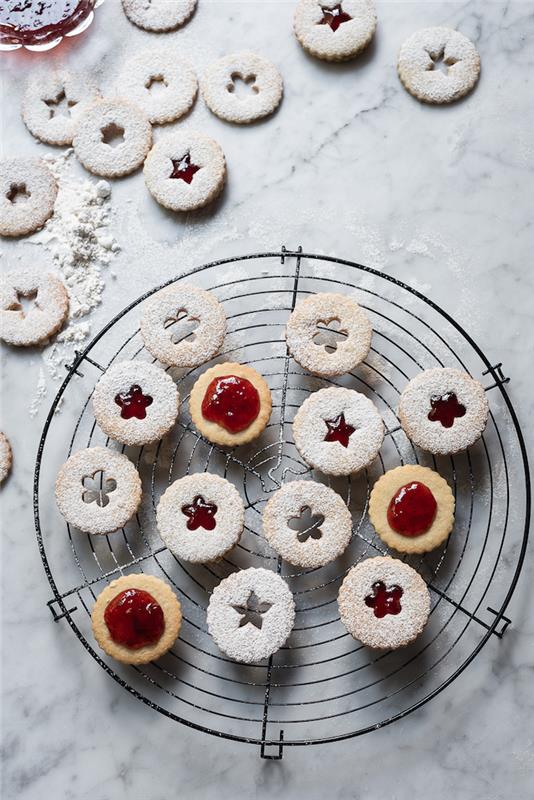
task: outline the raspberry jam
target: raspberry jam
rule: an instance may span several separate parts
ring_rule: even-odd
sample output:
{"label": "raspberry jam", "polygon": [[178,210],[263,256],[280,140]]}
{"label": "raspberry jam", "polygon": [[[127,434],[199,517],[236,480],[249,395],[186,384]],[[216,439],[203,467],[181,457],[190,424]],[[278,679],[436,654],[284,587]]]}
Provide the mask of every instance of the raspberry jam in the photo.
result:
{"label": "raspberry jam", "polygon": [[104,619],[112,639],[117,644],[133,649],[139,649],[146,646],[155,644],[161,637],[165,629],[164,615],[160,606],[151,594],[143,590],[132,588],[122,592],[112,599],[105,610]]}
{"label": "raspberry jam", "polygon": [[197,495],[193,500],[192,504],[183,506],[181,510],[184,515],[188,518],[187,526],[188,530],[196,530],[201,527],[207,530],[213,530],[216,526],[216,521],[215,516],[218,510],[215,504],[207,502],[202,495]]}
{"label": "raspberry jam", "polygon": [[354,433],[356,429],[345,421],[346,420],[343,413],[333,420],[324,420],[328,430],[323,441],[330,442],[339,442],[343,447],[347,448],[349,443],[350,436]]}
{"label": "raspberry jam", "polygon": [[173,167],[173,169],[169,177],[173,179],[180,179],[189,184],[191,184],[195,174],[199,171],[200,167],[191,162],[191,158],[189,153],[187,153],[180,159],[171,159]]}
{"label": "raspberry jam", "polygon": [[144,395],[139,385],[132,385],[128,391],[116,395],[115,399],[115,403],[121,407],[121,417],[124,419],[136,418],[141,420],[146,418],[146,408],[152,404],[153,400],[152,396]]}
{"label": "raspberry jam", "polygon": [[400,599],[403,594],[403,589],[396,585],[387,588],[383,581],[377,581],[371,586],[372,594],[366,596],[364,601],[367,606],[373,608],[375,617],[382,618],[389,614],[394,615],[399,614],[402,609]]}
{"label": "raspberry jam", "polygon": [[401,487],[390,501],[387,512],[388,523],[393,530],[404,536],[411,537],[420,535],[427,532],[433,523],[437,509],[437,503],[431,490],[423,483],[414,481]]}
{"label": "raspberry jam", "polygon": [[452,427],[456,418],[464,417],[467,409],[458,401],[455,393],[449,392],[443,395],[433,395],[430,400],[431,404],[431,409],[427,416],[430,421],[439,421],[443,427],[448,428]]}
{"label": "raspberry jam", "polygon": [[202,404],[201,410],[205,419],[216,423],[233,433],[237,433],[248,428],[257,417],[260,410],[260,397],[256,388],[249,380],[233,375],[216,377],[208,386]]}
{"label": "raspberry jam", "polygon": [[45,44],[70,32],[88,17],[95,5],[95,0],[4,0],[0,5],[0,43],[5,44],[34,45]]}
{"label": "raspberry jam", "polygon": [[341,3],[330,8],[326,7],[320,7],[323,13],[323,17],[318,24],[328,24],[333,32],[337,31],[340,25],[351,20],[352,18],[349,14],[343,11]]}

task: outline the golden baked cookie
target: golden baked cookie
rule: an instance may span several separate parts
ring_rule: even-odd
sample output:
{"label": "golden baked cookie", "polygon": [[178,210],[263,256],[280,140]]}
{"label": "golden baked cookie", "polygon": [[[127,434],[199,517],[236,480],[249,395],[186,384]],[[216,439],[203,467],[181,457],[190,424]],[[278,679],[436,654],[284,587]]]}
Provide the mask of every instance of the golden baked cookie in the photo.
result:
{"label": "golden baked cookie", "polygon": [[121,577],[111,582],[97,597],[92,613],[92,627],[95,638],[100,646],[108,655],[125,664],[143,664],[157,659],[171,648],[179,633],[182,619],[181,606],[173,591],[165,582],[155,576],[143,574],[129,574]]}
{"label": "golden baked cookie", "polygon": [[252,368],[238,363],[227,362],[210,368],[197,379],[190,396],[190,411],[193,422],[201,434],[214,443],[225,446],[234,446],[246,443],[259,436],[265,428],[271,413],[272,403],[270,390],[264,378]]}
{"label": "golden baked cookie", "polygon": [[400,552],[407,553],[422,553],[431,551],[443,543],[453,528],[455,503],[453,493],[447,482],[435,471],[419,465],[406,465],[387,471],[375,484],[370,495],[369,510],[369,518],[380,538],[389,546]]}

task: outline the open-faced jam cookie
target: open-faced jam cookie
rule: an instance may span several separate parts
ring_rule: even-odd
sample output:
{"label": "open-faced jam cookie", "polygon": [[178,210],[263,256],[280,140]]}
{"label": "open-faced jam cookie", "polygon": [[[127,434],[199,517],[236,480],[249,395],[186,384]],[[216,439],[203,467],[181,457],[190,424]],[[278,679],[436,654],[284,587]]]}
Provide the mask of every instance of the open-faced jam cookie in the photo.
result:
{"label": "open-faced jam cookie", "polygon": [[40,159],[30,158],[14,158],[0,162],[0,236],[12,237],[24,235],[37,231],[52,216],[58,190],[57,182],[49,168]]}
{"label": "open-faced jam cookie", "polygon": [[434,454],[453,454],[466,449],[479,439],[486,426],[488,414],[488,404],[483,386],[466,373],[458,369],[446,368],[433,368],[422,372],[410,381],[402,393],[399,402],[399,420],[407,436],[418,446]]}
{"label": "open-faced jam cookie", "polygon": [[314,568],[322,566],[332,561],[344,552],[351,538],[352,532],[352,520],[350,512],[341,496],[325,485],[311,481],[297,481],[286,483],[271,496],[264,509],[262,519],[263,534],[275,551],[291,564],[307,568]]}
{"label": "open-faced jam cookie", "polygon": [[98,596],[95,602],[91,616],[93,633],[100,647],[109,655],[118,661],[127,664],[143,664],[158,659],[171,648],[179,634],[182,618],[180,603],[171,589],[162,579],[146,574],[129,574],[112,581]]}
{"label": "open-faced jam cookie", "polygon": [[370,0],[311,0],[300,0],[296,8],[294,18],[294,32],[301,46],[311,55],[317,58],[329,61],[344,61],[357,56],[370,42],[374,34],[377,22],[374,2]]}
{"label": "open-faced jam cookie", "polygon": [[234,446],[246,443],[259,436],[267,425],[271,413],[272,403],[270,390],[264,378],[252,368],[237,363],[227,362],[210,368],[199,377],[191,391],[190,400],[190,411],[193,422],[201,434],[214,443],[226,446]]}
{"label": "open-faced jam cookie", "polygon": [[204,563],[216,560],[224,556],[238,541],[243,530],[244,520],[244,505],[238,491],[230,482],[219,476],[208,473],[199,473],[186,476],[172,483],[166,490],[159,501],[156,518],[158,531],[162,539],[172,553],[181,559],[195,563]]}
{"label": "open-faced jam cookie", "polygon": [[374,557],[360,562],[349,571],[341,586],[338,597],[340,619],[352,636],[368,647],[378,649],[396,649],[407,645],[419,636],[427,622],[430,610],[430,594],[424,581],[414,569],[401,561],[390,557]]}
{"label": "open-faced jam cookie", "polygon": [[175,29],[188,21],[195,9],[198,0],[122,0],[122,5],[125,13],[129,20],[143,30],[154,32],[165,32]]}
{"label": "open-faced jam cookie", "polygon": [[384,424],[376,406],[365,395],[350,389],[339,387],[330,387],[312,393],[304,402],[295,416],[293,424],[293,433],[296,446],[302,456],[307,463],[326,474],[343,475],[355,473],[369,465],[377,455],[382,445],[384,434]]}
{"label": "open-faced jam cookie", "polygon": [[13,271],[3,275],[0,282],[0,339],[11,345],[18,346],[28,346],[44,343],[61,328],[68,314],[69,304],[67,292],[63,284],[54,274],[45,272],[41,269],[34,269]]}
{"label": "open-faced jam cookie", "polygon": [[209,632],[220,649],[232,659],[245,663],[253,663],[269,657],[285,643],[293,627],[295,615],[295,608],[292,594],[287,584],[276,572],[260,568],[250,568],[233,573],[219,583],[214,589],[209,602],[207,613],[207,622]]}
{"label": "open-faced jam cookie", "polygon": [[60,512],[68,523],[85,532],[93,534],[108,534],[124,526],[139,508],[142,493],[140,477],[135,467],[126,456],[104,447],[93,447],[74,453],[61,468],[57,476],[55,489],[56,501]]}
{"label": "open-faced jam cookie", "polygon": [[407,553],[423,553],[433,550],[444,542],[453,528],[455,503],[453,493],[447,482],[435,471],[419,465],[404,465],[388,471],[375,483],[370,496],[369,507],[369,518],[379,536],[389,546],[400,552]]}
{"label": "open-faced jam cookie", "polygon": [[12,462],[12,451],[10,443],[4,433],[0,431],[0,485],[5,480],[11,470]]}

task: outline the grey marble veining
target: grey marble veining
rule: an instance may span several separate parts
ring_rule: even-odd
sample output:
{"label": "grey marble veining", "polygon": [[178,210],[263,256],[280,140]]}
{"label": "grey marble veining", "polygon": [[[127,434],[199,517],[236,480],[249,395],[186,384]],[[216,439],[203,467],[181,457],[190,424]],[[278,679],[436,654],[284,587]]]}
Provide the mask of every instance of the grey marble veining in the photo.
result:
{"label": "grey marble veining", "polygon": [[[183,124],[198,126],[219,140],[227,156],[230,174],[225,192],[213,208],[179,220],[158,207],[146,192],[140,172],[113,185],[114,232],[123,250],[113,266],[116,278],[107,277],[103,304],[91,317],[93,332],[145,289],[202,260],[286,245],[359,260],[418,288],[456,317],[511,378],[510,393],[532,445],[533,383],[527,354],[533,338],[532,207],[534,168],[532,73],[534,66],[534,4],[530,2],[378,2],[379,25],[375,42],[359,60],[343,65],[325,65],[306,56],[291,34],[292,2],[200,2],[191,24],[167,36],[200,70],[214,57],[247,46],[280,64],[286,95],[276,116],[250,128],[233,127],[211,116],[200,100]],[[47,396],[34,419],[26,413],[43,363],[38,353],[2,350],[2,425],[15,447],[15,468],[2,492],[3,796],[6,800],[48,798],[67,800],[165,800],[174,794],[188,800],[253,798],[399,800],[430,795],[437,800],[523,800],[534,788],[534,628],[530,588],[534,575],[530,558],[508,612],[514,622],[501,642],[495,638],[455,684],[418,712],[377,733],[334,745],[287,750],[281,763],[261,761],[255,748],[214,739],[175,724],[137,702],[112,681],[86,653],[65,623],[53,624],[45,602],[51,597],[35,542],[32,513],[32,474],[39,435],[57,385],[49,379]],[[129,25],[117,0],[106,0],[88,34],[46,57],[21,53],[1,54],[1,133],[3,153],[9,156],[53,151],[33,141],[18,116],[24,76],[46,61],[58,60],[94,71],[106,91],[127,56],[155,38]],[[473,94],[450,108],[420,106],[400,85],[395,70],[397,48],[413,30],[435,23],[456,27],[476,41],[482,57],[482,79]],[[48,266],[47,254],[20,243],[1,241],[2,269],[29,260]]]}

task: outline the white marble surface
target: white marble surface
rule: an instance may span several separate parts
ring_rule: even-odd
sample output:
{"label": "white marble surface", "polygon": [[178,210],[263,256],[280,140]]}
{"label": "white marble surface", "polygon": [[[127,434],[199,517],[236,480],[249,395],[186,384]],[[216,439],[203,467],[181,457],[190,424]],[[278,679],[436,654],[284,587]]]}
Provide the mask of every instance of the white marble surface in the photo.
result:
{"label": "white marble surface", "polygon": [[[534,10],[533,2],[379,2],[377,40],[358,61],[333,67],[309,59],[290,33],[293,2],[208,2],[200,0],[198,12],[185,30],[164,37],[201,68],[213,57],[247,46],[275,60],[284,75],[286,91],[279,113],[261,125],[240,129],[213,118],[199,101],[189,120],[220,140],[229,162],[229,182],[223,197],[211,210],[179,220],[157,207],[145,190],[141,173],[113,185],[114,231],[122,250],[113,267],[117,278],[108,278],[102,306],[90,317],[94,332],[129,300],[184,267],[211,257],[289,245],[347,257],[376,267],[419,288],[456,317],[512,377],[510,392],[532,445],[533,381],[525,354],[533,338],[532,211],[534,157],[532,89]],[[27,415],[42,363],[41,355],[3,350],[2,425],[15,447],[15,468],[2,492],[3,798],[11,799],[165,800],[173,795],[185,798],[316,798],[398,800],[419,797],[495,800],[528,797],[534,786],[533,666],[534,635],[529,588],[534,576],[529,558],[509,612],[514,622],[502,641],[494,640],[454,685],[419,712],[377,733],[335,745],[286,751],[283,762],[261,762],[255,749],[208,737],[177,725],[143,707],[110,680],[78,644],[65,624],[54,625],[45,604],[51,595],[34,541],[31,482],[38,437],[57,384],[48,378],[48,394],[35,417]],[[395,71],[396,53],[403,39],[419,27],[435,24],[453,25],[475,40],[482,56],[482,77],[474,95],[448,109],[419,106],[400,86]],[[127,23],[118,0],[107,0],[90,31],[80,40],[55,52],[53,57],[93,70],[106,90],[127,55],[154,38]],[[7,156],[49,152],[28,134],[18,116],[23,77],[52,56],[1,54],[2,107],[1,116],[2,148]],[[2,242],[2,270],[30,259],[48,266],[47,255],[22,243]]]}

